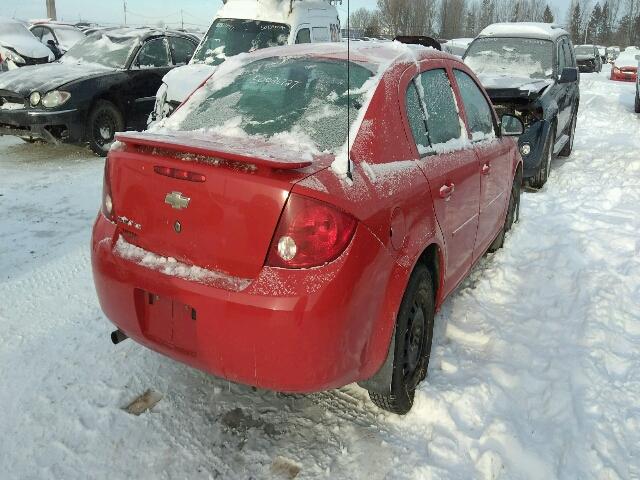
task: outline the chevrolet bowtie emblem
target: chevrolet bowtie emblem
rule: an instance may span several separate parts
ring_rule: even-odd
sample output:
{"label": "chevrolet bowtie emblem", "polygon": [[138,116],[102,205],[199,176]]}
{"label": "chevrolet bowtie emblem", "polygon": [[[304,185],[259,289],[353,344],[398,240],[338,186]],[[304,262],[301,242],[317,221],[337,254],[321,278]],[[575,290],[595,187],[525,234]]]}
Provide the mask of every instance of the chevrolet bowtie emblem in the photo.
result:
{"label": "chevrolet bowtie emblem", "polygon": [[178,192],[172,192],[167,194],[165,198],[165,203],[171,206],[173,209],[180,210],[188,208],[191,199],[182,195],[182,193]]}

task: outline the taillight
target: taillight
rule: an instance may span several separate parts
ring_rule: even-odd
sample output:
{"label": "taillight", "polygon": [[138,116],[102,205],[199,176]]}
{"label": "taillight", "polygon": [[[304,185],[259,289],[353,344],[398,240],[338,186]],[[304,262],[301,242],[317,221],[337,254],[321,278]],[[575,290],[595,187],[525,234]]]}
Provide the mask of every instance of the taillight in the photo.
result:
{"label": "taillight", "polygon": [[105,162],[104,175],[103,186],[102,201],[101,212],[107,219],[111,221],[115,221],[115,212],[113,202],[110,182],[109,161],[108,156]]}
{"label": "taillight", "polygon": [[164,176],[172,178],[200,183],[206,182],[206,176],[201,174],[184,170],[167,167],[155,166],[154,169],[155,173]]}
{"label": "taillight", "polygon": [[326,203],[298,195],[292,193],[286,205],[270,247],[266,263],[268,266],[295,269],[310,268],[324,265],[338,258],[348,246],[355,232],[357,220],[350,215],[341,211]]}

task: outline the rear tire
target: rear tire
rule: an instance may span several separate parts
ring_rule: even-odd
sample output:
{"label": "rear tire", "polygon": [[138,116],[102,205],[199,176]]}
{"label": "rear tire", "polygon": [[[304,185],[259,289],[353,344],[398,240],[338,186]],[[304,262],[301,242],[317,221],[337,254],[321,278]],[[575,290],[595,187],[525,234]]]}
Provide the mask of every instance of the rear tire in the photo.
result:
{"label": "rear tire", "polygon": [[521,180],[520,175],[517,175],[513,183],[507,212],[504,225],[500,233],[489,248],[489,252],[493,253],[502,248],[504,245],[506,234],[510,231],[514,224],[519,221],[520,200],[521,194]]}
{"label": "rear tire", "polygon": [[426,377],[432,344],[435,309],[435,292],[431,275],[427,267],[420,263],[412,274],[401,304],[397,318],[394,351],[393,375],[389,394],[383,394],[369,392],[370,399],[378,407],[389,412],[400,415],[405,415],[412,409],[416,386]]}
{"label": "rear tire", "polygon": [[543,187],[547,182],[551,169],[551,164],[553,157],[553,151],[555,140],[554,130],[555,126],[552,126],[548,136],[544,151],[544,157],[537,174],[529,180],[529,184],[532,188],[539,189]]}
{"label": "rear tire", "polygon": [[105,157],[114,141],[116,133],[124,130],[124,117],[118,108],[111,102],[104,100],[97,100],[88,117],[87,134],[90,148],[96,155]]}

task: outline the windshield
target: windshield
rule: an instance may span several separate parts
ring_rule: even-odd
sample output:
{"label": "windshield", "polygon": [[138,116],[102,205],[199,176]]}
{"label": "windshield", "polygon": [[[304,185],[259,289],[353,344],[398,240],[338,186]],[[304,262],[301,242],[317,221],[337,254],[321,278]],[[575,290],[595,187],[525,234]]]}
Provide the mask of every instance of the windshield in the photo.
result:
{"label": "windshield", "polygon": [[[284,140],[289,139],[303,143],[311,143],[321,151],[335,151],[346,143],[347,132],[356,117],[364,101],[362,87],[374,74],[366,68],[352,63],[350,70],[351,93],[348,97],[347,62],[334,60],[321,60],[309,58],[269,58],[252,63],[225,87],[215,90],[210,85],[203,88],[211,89],[200,103],[191,107],[185,105],[186,116],[177,123],[177,130],[188,131],[213,129],[218,133],[236,135],[257,135],[267,138],[276,136]],[[215,83],[226,80],[218,78]]]}
{"label": "windshield", "polygon": [[592,47],[583,46],[579,46],[575,48],[575,53],[578,55],[594,55],[594,48]]}
{"label": "windshield", "polygon": [[85,35],[80,31],[76,29],[70,28],[56,28],[55,33],[58,39],[61,44],[71,46],[85,38]]}
{"label": "windshield", "polygon": [[16,22],[11,22],[9,23],[0,23],[0,38],[4,37],[15,36],[26,36],[35,39],[32,33],[28,30],[26,26]]}
{"label": "windshield", "polygon": [[202,41],[193,58],[193,63],[203,63],[217,65],[221,63],[228,57],[268,47],[287,45],[291,27],[285,24],[243,19],[217,19],[213,24]]}
{"label": "windshield", "polygon": [[91,63],[100,65],[111,68],[125,68],[128,58],[138,45],[140,41],[138,37],[109,35],[108,32],[96,32],[75,44],[60,60],[61,63]]}
{"label": "windshield", "polygon": [[496,74],[513,75],[538,79],[550,78],[553,74],[553,41],[523,38],[482,38],[473,42],[467,51],[464,62],[471,67],[477,74]]}

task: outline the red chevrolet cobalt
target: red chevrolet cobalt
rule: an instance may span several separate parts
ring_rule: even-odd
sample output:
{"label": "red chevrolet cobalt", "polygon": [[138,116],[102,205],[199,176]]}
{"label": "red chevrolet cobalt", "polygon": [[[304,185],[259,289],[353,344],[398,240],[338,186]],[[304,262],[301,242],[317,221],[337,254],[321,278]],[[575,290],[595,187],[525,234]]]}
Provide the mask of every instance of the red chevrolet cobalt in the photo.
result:
{"label": "red chevrolet cobalt", "polygon": [[96,288],[104,313],[118,327],[111,337],[116,344],[127,338],[197,368],[232,381],[283,392],[315,392],[359,382],[379,407],[403,415],[411,409],[416,387],[426,376],[436,311],[485,252],[500,248],[518,213],[522,167],[515,141],[508,136],[522,134],[522,123],[515,117],[498,118],[475,75],[460,60],[432,49],[395,43],[352,46],[334,44],[266,49],[229,60],[171,117],[145,134],[120,134],[105,166],[103,204],[93,229],[92,260]]}

